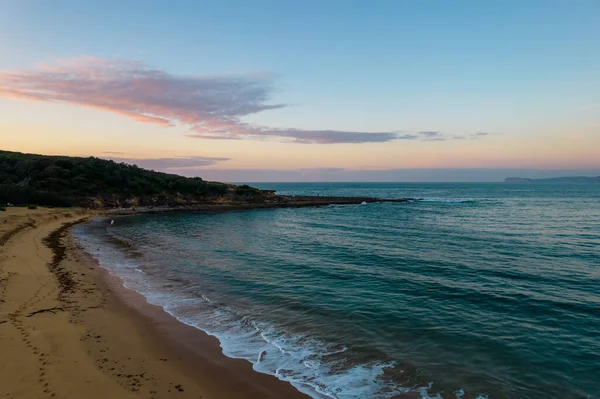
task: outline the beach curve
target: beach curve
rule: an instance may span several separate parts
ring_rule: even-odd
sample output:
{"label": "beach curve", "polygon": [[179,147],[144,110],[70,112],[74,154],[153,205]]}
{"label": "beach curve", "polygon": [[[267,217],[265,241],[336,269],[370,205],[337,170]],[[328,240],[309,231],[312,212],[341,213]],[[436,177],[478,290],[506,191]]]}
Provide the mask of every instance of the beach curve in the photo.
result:
{"label": "beach curve", "polygon": [[12,363],[0,363],[0,396],[10,398],[106,398],[255,398],[307,398],[289,384],[270,376],[258,373],[246,361],[227,358],[222,354],[217,340],[196,329],[178,322],[160,308],[150,305],[138,294],[124,288],[116,278],[112,278],[72,241],[70,227],[96,215],[84,210],[42,208],[36,209],[8,208],[0,217],[3,222],[0,234],[0,350]]}

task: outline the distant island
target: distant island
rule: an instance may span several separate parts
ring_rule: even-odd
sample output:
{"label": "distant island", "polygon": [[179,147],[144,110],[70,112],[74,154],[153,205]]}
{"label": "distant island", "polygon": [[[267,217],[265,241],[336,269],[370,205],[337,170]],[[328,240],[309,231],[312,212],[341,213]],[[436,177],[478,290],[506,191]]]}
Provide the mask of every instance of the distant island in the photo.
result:
{"label": "distant island", "polygon": [[517,177],[509,177],[505,179],[505,183],[600,183],[600,176],[595,177],[579,176],[573,177],[560,177],[552,178],[536,179]]}

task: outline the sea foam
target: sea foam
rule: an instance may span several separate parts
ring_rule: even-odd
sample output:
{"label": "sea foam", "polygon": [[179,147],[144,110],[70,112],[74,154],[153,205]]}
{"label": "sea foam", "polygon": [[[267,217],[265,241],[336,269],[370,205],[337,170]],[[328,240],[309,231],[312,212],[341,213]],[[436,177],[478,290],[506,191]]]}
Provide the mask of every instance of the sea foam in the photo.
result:
{"label": "sea foam", "polygon": [[[95,229],[96,236],[77,229],[76,240],[110,273],[120,278],[126,288],[139,292],[152,304],[160,307],[181,322],[199,329],[218,339],[223,352],[227,357],[248,360],[257,372],[273,375],[282,380],[290,383],[300,391],[316,399],[356,399],[360,398],[381,399],[408,392],[418,392],[423,399],[441,398],[429,395],[431,386],[408,388],[400,386],[384,379],[386,369],[396,367],[394,362],[372,362],[350,365],[345,364],[343,354],[349,348],[339,345],[332,345],[305,335],[289,333],[274,324],[246,315],[241,315],[231,308],[212,300],[205,293],[194,296],[181,293],[171,285],[174,279],[162,281],[160,277],[146,273],[140,267],[139,260],[130,258],[103,236],[101,229]],[[121,239],[116,235],[105,231],[110,239]],[[97,220],[91,223],[104,223]]]}

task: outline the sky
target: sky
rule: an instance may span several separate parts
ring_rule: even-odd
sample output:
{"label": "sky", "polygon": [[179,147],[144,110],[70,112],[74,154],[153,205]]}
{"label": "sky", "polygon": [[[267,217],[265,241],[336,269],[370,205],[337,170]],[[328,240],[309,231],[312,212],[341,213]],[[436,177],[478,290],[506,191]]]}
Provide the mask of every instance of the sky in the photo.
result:
{"label": "sky", "polygon": [[600,2],[595,0],[415,1],[156,1],[62,1],[0,0],[0,150],[109,158],[167,172],[227,181],[497,181],[506,176],[600,175]]}

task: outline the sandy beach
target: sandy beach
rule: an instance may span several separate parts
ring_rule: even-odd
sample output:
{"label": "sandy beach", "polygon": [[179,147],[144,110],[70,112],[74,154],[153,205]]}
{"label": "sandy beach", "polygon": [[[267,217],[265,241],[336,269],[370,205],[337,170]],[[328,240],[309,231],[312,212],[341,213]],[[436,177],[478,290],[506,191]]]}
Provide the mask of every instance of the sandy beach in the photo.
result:
{"label": "sandy beach", "polygon": [[308,398],[289,384],[274,377],[255,372],[247,361],[227,358],[222,354],[217,340],[198,330],[178,322],[161,309],[148,304],[143,297],[122,287],[120,281],[104,272],[94,260],[76,246],[71,237],[70,226],[94,216],[81,210],[9,208],[0,214],[0,348],[0,398],[200,398]]}

